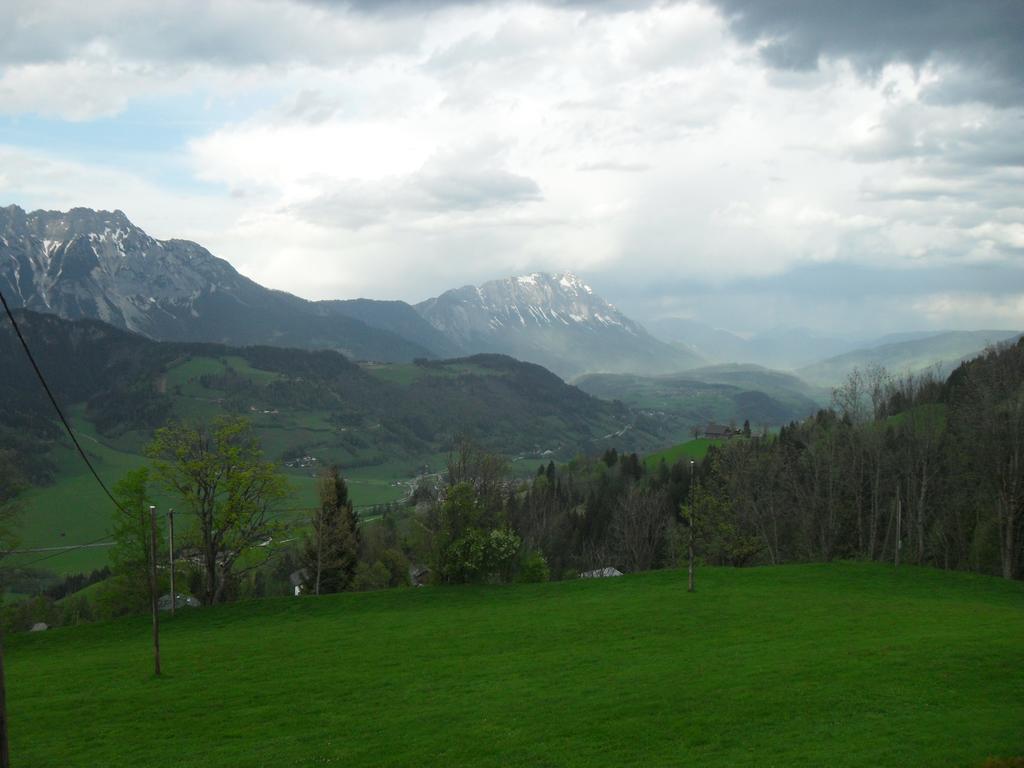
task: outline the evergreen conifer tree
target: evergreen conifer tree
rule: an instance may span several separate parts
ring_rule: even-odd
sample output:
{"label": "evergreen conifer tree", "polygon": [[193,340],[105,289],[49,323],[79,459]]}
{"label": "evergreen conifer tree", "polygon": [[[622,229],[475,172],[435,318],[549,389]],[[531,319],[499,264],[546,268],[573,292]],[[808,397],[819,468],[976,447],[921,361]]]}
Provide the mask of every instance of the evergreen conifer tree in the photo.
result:
{"label": "evergreen conifer tree", "polygon": [[348,488],[337,466],[332,466],[321,475],[319,485],[320,505],[311,520],[311,533],[307,536],[304,549],[303,564],[306,571],[303,582],[303,590],[309,594],[322,594],[344,591],[352,588],[358,563],[359,545],[358,519],[348,494]]}

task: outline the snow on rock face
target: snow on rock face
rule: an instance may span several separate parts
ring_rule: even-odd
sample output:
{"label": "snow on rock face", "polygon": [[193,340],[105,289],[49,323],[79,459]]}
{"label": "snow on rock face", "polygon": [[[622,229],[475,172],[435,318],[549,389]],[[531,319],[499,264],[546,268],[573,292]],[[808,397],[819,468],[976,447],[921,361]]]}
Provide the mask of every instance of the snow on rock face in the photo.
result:
{"label": "snow on rock face", "polygon": [[593,330],[614,327],[634,336],[643,330],[594,292],[583,280],[571,273],[534,273],[492,281],[479,286],[453,290],[420,305],[420,311],[436,328],[455,337],[466,339],[478,334],[507,329],[511,326],[546,328],[558,325]]}
{"label": "snow on rock face", "polygon": [[183,241],[159,242],[131,223],[122,211],[109,212],[78,208],[66,212],[38,211],[27,213],[16,205],[0,209],[0,287],[7,287],[27,308],[53,312],[69,318],[94,317],[131,330],[147,333],[153,323],[153,313],[173,312],[176,305],[186,305],[208,290],[212,280],[230,283],[242,279],[228,264],[217,259],[196,244]]}
{"label": "snow on rock face", "polygon": [[531,273],[452,290],[416,306],[417,311],[438,330],[467,352],[500,352],[524,360],[538,363],[567,378],[587,372],[670,372],[679,370],[687,364],[677,351],[654,339],[640,326],[598,295],[579,277],[570,273]]}

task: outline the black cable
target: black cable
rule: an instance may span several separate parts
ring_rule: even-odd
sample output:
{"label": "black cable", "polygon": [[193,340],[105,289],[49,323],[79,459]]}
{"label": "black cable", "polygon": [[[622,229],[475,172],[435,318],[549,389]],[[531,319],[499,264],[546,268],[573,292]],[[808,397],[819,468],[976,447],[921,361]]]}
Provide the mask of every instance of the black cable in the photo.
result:
{"label": "black cable", "polygon": [[[25,352],[42,386],[79,454],[95,479],[112,503],[125,515],[130,515],[116,499],[102,480],[83,449],[51,390],[34,358],[17,322],[1,291],[0,301]],[[55,552],[17,567],[25,568],[49,559],[100,543],[109,536],[105,535],[99,539]],[[282,513],[302,511],[312,511],[316,506],[300,507],[276,511]],[[380,505],[355,505],[353,509],[370,508]],[[178,513],[196,514],[183,510]]]}
{"label": "black cable", "polygon": [[[81,549],[90,547],[103,542],[109,538],[109,534],[105,534],[104,536],[93,541],[68,547],[28,562],[16,564],[12,567],[23,569],[28,568],[36,564],[52,558],[67,554]],[[7,553],[11,555],[16,553]]]}
{"label": "black cable", "polygon": [[73,430],[56,400],[31,352],[27,343],[1,291],[0,300],[20,342],[41,384],[78,452],[94,477],[113,504],[125,515],[130,515],[115,498],[102,480],[81,446]]}

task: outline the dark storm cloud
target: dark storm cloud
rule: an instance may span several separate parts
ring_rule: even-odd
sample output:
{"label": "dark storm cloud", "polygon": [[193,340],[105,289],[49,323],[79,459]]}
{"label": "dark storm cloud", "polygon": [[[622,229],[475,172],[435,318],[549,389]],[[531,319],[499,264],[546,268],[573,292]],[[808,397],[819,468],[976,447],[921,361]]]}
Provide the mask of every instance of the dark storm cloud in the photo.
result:
{"label": "dark storm cloud", "polygon": [[850,59],[864,74],[872,75],[890,62],[904,62],[918,67],[930,61],[960,65],[971,71],[968,75],[940,84],[927,95],[939,102],[985,101],[1000,106],[1024,104],[1024,3],[1017,0],[977,0],[973,2],[938,2],[934,0],[860,0],[712,0],[726,16],[735,35],[747,42],[761,42],[764,62],[778,69],[807,70],[816,68],[820,56]]}
{"label": "dark storm cloud", "polygon": [[[40,3],[36,0],[6,0],[4,11],[0,16],[0,67],[73,61],[83,58],[106,57],[125,63],[158,63],[163,67],[181,67],[199,63],[222,67],[241,67],[285,63],[327,64],[351,61],[415,46],[422,35],[421,19],[413,13],[378,20],[367,14],[344,14],[340,4],[335,14],[330,7],[296,3],[217,4],[194,0],[179,0],[167,4],[126,3],[109,0],[95,0],[87,5],[67,2]],[[342,22],[354,19],[368,23],[351,25]]]}
{"label": "dark storm cloud", "polygon": [[937,124],[929,118],[931,114],[917,105],[908,105],[902,108],[890,110],[882,121],[872,129],[872,138],[850,150],[849,154],[852,159],[868,162],[883,162],[896,159],[913,158],[937,162],[959,176],[971,168],[984,169],[1009,166],[1024,166],[1024,146],[1020,139],[1024,132],[1024,116],[1017,112],[1008,112],[996,121],[963,124],[954,120]]}
{"label": "dark storm cloud", "polygon": [[[363,12],[404,12],[427,11],[445,7],[458,6],[477,6],[497,3],[502,0],[302,0],[311,5],[328,6]],[[577,8],[601,10],[617,10],[624,11],[653,5],[657,0],[540,0],[540,4],[553,7]]]}

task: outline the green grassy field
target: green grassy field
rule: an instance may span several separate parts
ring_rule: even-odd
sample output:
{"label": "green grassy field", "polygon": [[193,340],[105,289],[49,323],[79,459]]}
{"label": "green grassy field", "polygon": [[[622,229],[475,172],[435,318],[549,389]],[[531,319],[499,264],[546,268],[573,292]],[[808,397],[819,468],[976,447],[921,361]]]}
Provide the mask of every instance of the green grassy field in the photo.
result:
{"label": "green grassy field", "polygon": [[[71,546],[102,539],[111,528],[114,512],[111,503],[69,443],[54,449],[53,456],[56,464],[55,483],[29,490],[18,499],[23,510],[18,519],[19,549],[30,549]],[[381,466],[361,468],[345,474],[353,502],[360,507],[397,501],[409,492],[407,486],[394,484],[397,479],[413,477],[414,462],[394,462]],[[75,430],[84,449],[101,477],[111,488],[127,471],[146,465],[146,459],[137,453],[113,448],[99,437],[92,425],[83,418],[73,418]],[[84,572],[107,565],[107,548],[98,546],[62,552],[33,552],[10,556],[9,564],[17,565],[53,554],[37,566],[60,574]],[[300,508],[313,508],[317,497],[316,481],[313,470],[295,470],[285,472],[293,493],[280,506],[287,510],[280,517],[290,523],[303,525],[307,514]],[[172,496],[156,491],[153,501],[162,511],[179,504]]]}
{"label": "green grassy field", "polygon": [[1024,585],[980,576],[858,563],[748,569],[700,569],[696,594],[687,594],[685,573],[665,571],[615,579],[501,587],[434,588],[245,603],[181,614],[163,624],[164,677],[152,677],[148,618],[140,618],[7,638],[7,674],[12,764],[31,766],[352,766],[976,766],[989,756],[1024,753]]}
{"label": "green grassy field", "polygon": [[679,444],[668,449],[647,455],[644,460],[648,469],[655,470],[663,459],[670,466],[681,459],[688,459],[701,460],[706,456],[708,449],[712,446],[722,445],[723,440],[700,438]]}

